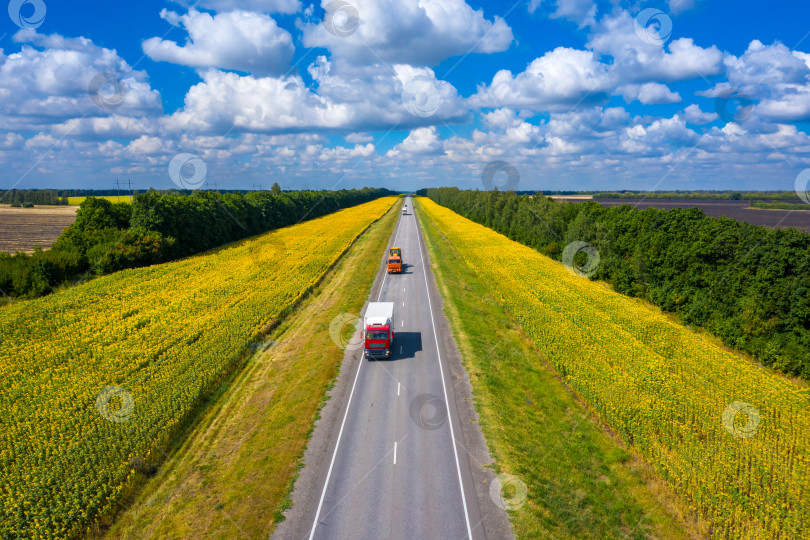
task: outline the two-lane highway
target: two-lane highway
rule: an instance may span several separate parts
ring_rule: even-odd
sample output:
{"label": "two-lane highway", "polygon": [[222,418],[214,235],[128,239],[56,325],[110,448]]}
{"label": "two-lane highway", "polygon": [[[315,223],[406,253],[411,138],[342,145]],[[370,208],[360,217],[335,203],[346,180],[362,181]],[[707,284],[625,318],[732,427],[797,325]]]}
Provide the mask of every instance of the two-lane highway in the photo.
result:
{"label": "two-lane highway", "polygon": [[362,359],[362,347],[351,352],[356,359],[353,371],[340,373],[347,386],[330,426],[320,426],[315,429],[329,429],[328,442],[320,463],[306,465],[316,468],[306,500],[296,500],[296,505],[303,504],[294,523],[279,528],[276,537],[322,539],[370,539],[486,538],[478,494],[474,485],[470,454],[461,427],[446,357],[446,340],[437,334],[437,319],[444,316],[437,307],[440,303],[424,262],[427,256],[411,200],[407,198],[408,214],[401,217],[390,245],[402,247],[404,267],[402,274],[383,274],[369,301],[394,302],[395,341],[391,360],[370,360]]}

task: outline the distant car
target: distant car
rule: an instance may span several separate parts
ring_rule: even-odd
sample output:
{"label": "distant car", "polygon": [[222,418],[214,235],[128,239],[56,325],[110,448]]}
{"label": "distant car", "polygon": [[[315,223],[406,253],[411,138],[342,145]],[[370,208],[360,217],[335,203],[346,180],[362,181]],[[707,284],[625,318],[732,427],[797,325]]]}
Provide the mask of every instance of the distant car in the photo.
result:
{"label": "distant car", "polygon": [[407,205],[404,205],[402,209],[402,214],[407,214]]}

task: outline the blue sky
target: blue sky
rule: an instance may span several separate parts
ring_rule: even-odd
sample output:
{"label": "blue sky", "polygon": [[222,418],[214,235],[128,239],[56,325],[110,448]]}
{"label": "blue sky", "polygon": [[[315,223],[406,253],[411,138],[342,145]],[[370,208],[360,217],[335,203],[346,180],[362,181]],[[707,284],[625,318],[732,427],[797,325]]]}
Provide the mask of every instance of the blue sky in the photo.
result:
{"label": "blue sky", "polygon": [[250,188],[278,181],[285,189],[373,186],[407,189],[444,185],[482,189],[482,172],[492,161],[507,164],[520,173],[519,189],[793,189],[797,174],[810,167],[810,7],[802,1],[738,2],[711,0],[626,1],[530,0],[515,3],[450,0],[214,0],[126,3],[11,0],[0,34],[0,188],[104,188],[129,179],[134,187]]}

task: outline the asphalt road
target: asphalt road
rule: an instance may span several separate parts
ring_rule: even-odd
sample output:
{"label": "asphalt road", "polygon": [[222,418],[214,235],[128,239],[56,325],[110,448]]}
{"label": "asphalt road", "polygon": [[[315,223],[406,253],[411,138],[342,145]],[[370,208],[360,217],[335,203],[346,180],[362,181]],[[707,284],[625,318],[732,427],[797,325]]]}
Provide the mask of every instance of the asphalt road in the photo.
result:
{"label": "asphalt road", "polygon": [[[489,460],[479,428],[470,419],[471,409],[459,379],[460,360],[441,310],[441,300],[425,264],[426,253],[411,201],[406,199],[409,212],[401,217],[391,244],[401,247],[406,267],[401,275],[380,274],[368,300],[394,302],[395,341],[391,360],[363,360],[362,343],[356,334],[347,351],[338,384],[344,388],[332,397],[332,411],[324,410],[325,421],[318,425],[309,446],[322,446],[321,453],[308,447],[305,466],[292,497],[296,506],[273,536],[277,538],[343,539],[417,539],[510,537],[505,514],[489,500],[487,472],[481,467]],[[448,357],[457,361],[454,369],[449,365]]]}

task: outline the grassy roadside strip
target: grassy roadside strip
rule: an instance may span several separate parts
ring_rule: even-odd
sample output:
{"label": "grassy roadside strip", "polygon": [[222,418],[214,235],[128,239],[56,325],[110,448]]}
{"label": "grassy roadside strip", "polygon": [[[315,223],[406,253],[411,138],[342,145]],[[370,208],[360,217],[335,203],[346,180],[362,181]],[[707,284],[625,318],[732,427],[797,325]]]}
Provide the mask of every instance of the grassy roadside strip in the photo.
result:
{"label": "grassy roadside strip", "polygon": [[[528,488],[526,504],[509,514],[517,538],[701,538],[701,527],[684,519],[680,503],[665,484],[617,438],[612,436],[561,380],[517,323],[486,290],[449,241],[423,212],[418,212],[437,282],[444,299],[445,311],[462,354],[470,379],[483,432],[499,472],[516,475]],[[514,493],[503,493],[506,499]]]}
{"label": "grassy roadside strip", "polygon": [[253,356],[244,369],[205,415],[177,452],[146,485],[106,533],[107,538],[267,538],[286,507],[307,441],[327,391],[337,376],[343,352],[330,337],[330,322],[346,313],[357,315],[364,304],[378,268],[376,262],[396,223],[401,203],[397,204],[362,234],[297,309],[285,318],[266,343],[267,347]]}

